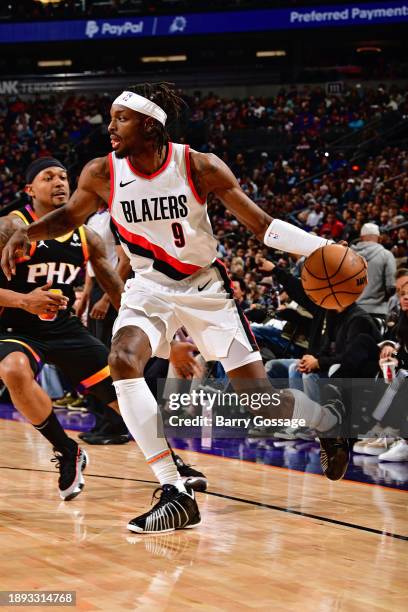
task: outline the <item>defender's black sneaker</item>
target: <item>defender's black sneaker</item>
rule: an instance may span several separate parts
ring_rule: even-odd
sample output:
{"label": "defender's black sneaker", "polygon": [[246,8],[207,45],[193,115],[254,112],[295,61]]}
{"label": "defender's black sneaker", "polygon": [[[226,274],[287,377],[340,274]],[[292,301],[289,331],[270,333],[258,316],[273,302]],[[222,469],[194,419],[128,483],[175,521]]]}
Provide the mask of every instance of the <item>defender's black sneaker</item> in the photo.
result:
{"label": "defender's black sneaker", "polygon": [[61,499],[68,501],[80,494],[84,486],[84,479],[82,474],[89,462],[88,454],[78,446],[73,452],[66,452],[62,453],[54,449],[54,457],[50,461],[55,463],[60,472],[59,483],[59,490]]}
{"label": "defender's black sneaker", "polygon": [[320,459],[323,473],[329,479],[334,481],[339,480],[343,477],[348,467],[350,454],[348,439],[339,435],[342,429],[346,429],[346,409],[342,400],[340,391],[335,385],[329,384],[324,387],[322,391],[322,405],[332,413],[337,419],[337,424],[333,429],[318,436],[321,449],[321,454]]}
{"label": "defender's black sneaker", "polygon": [[126,444],[131,440],[127,429],[125,426],[121,427],[115,427],[110,421],[104,421],[98,429],[92,432],[82,433],[79,437],[86,443],[93,445],[105,445]]}
{"label": "defender's black sneaker", "polygon": [[172,454],[173,458],[175,462],[178,472],[182,478],[185,485],[191,487],[194,491],[201,492],[205,492],[208,486],[208,481],[205,475],[197,470],[196,470],[189,465],[184,463],[181,457],[173,453]]}
{"label": "defender's black sneaker", "polygon": [[100,429],[100,425],[96,425],[88,431],[81,432],[78,434],[78,438],[82,440],[84,436],[86,437],[88,436],[97,434]]}
{"label": "defender's black sneaker", "polygon": [[164,486],[155,490],[152,501],[156,496],[156,492],[161,490],[160,499],[150,511],[130,521],[126,527],[131,531],[137,533],[162,533],[182,529],[193,528],[199,525],[201,521],[199,510],[195,498],[194,492],[189,486],[186,492],[180,492],[174,485],[162,485]]}

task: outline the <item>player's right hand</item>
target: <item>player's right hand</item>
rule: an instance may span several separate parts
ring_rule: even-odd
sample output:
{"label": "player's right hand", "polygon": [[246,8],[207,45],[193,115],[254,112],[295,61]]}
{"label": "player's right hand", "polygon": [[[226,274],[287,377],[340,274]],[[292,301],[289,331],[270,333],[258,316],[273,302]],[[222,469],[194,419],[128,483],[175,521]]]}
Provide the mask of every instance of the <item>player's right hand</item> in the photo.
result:
{"label": "player's right hand", "polygon": [[16,274],[16,260],[22,257],[29,259],[30,243],[27,236],[27,227],[22,227],[15,231],[3,248],[1,260],[1,266],[6,277],[10,282],[12,275]]}
{"label": "player's right hand", "polygon": [[68,298],[63,295],[53,293],[48,291],[53,284],[50,281],[43,286],[35,289],[24,296],[22,308],[32,314],[38,315],[45,313],[54,313],[60,310],[64,310],[67,308]]}

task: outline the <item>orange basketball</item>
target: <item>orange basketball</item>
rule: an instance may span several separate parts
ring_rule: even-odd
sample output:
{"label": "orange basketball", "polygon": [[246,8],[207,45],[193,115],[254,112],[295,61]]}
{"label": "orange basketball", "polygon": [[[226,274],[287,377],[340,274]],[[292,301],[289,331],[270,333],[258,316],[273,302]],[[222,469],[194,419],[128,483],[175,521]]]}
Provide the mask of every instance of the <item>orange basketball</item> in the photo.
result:
{"label": "orange basketball", "polygon": [[364,258],[347,247],[335,244],[329,244],[315,251],[305,260],[301,276],[303,287],[309,298],[318,305],[327,309],[333,309],[344,308],[354,303],[361,294],[367,284],[367,264]]}

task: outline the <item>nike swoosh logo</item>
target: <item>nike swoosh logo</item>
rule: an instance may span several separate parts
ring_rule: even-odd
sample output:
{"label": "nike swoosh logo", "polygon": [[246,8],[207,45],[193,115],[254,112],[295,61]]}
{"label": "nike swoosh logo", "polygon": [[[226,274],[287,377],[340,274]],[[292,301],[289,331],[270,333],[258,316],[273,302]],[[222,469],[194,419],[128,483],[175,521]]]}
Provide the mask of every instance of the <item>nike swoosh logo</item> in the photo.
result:
{"label": "nike swoosh logo", "polygon": [[120,181],[120,187],[125,187],[130,184],[136,181],[136,179],[134,179],[130,181],[125,183],[122,183],[122,181]]}
{"label": "nike swoosh logo", "polygon": [[211,281],[210,280],[202,286],[200,286],[202,287],[198,286],[198,291],[200,292],[204,290]]}

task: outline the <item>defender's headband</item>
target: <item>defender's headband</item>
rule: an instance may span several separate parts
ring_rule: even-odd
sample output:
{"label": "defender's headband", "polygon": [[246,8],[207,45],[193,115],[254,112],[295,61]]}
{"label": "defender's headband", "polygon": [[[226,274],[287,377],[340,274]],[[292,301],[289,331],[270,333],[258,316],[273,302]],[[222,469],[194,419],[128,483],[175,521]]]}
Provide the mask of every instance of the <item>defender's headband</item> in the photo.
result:
{"label": "defender's headband", "polygon": [[124,106],[141,113],[149,116],[157,120],[164,126],[166,122],[167,115],[162,108],[150,100],[138,94],[124,90],[112,103]]}
{"label": "defender's headband", "polygon": [[26,180],[27,184],[31,184],[35,178],[41,171],[50,167],[56,167],[60,168],[66,172],[65,166],[58,160],[54,158],[47,157],[35,160],[29,165],[26,171]]}

